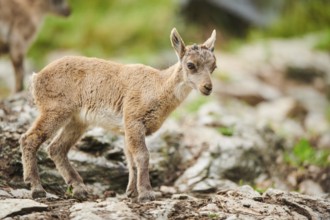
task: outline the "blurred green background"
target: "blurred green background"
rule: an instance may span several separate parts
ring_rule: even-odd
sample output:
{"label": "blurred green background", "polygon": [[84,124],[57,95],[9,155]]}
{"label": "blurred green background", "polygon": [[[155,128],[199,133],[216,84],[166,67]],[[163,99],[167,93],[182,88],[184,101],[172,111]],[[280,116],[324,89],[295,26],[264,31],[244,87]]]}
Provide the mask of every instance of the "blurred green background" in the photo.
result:
{"label": "blurred green background", "polygon": [[[155,54],[159,54],[163,49],[170,49],[169,34],[173,26],[177,27],[184,39],[190,39],[187,43],[198,42],[205,38],[205,33],[215,27],[221,32],[222,42],[217,42],[225,49],[238,42],[243,43],[247,40],[272,37],[290,37],[305,34],[311,32],[322,32],[324,36],[318,45],[320,49],[330,50],[330,9],[328,0],[292,0],[283,2],[280,9],[276,14],[276,19],[267,25],[262,27],[247,23],[246,27],[240,27],[245,32],[238,34],[234,31],[237,27],[237,20],[211,6],[210,14],[206,14],[207,18],[202,20],[199,12],[200,8],[199,4],[205,5],[204,1],[191,1],[190,6],[184,6],[190,1],[159,0],[126,0],[118,1],[99,0],[89,1],[69,0],[72,10],[72,15],[66,19],[53,16],[48,16],[44,25],[36,41],[31,48],[28,55],[39,67],[44,65],[45,54],[58,50],[67,50],[74,51],[87,56],[93,56],[106,58],[115,57],[128,59],[132,58],[138,61],[147,62],[149,58]],[[275,1],[253,1],[257,7],[271,7]],[[194,5],[199,8],[191,9]],[[186,16],[190,12],[194,14]]]}
{"label": "blurred green background", "polygon": [[320,41],[318,45],[318,49],[325,50],[330,52],[330,2],[327,0],[290,0],[284,2],[282,10],[280,11],[279,16],[270,26],[262,30],[254,29],[250,30],[249,34],[249,38],[252,39],[255,37],[259,38],[282,37],[288,38],[289,37],[294,37],[308,34],[309,33],[318,33],[322,35]]}
{"label": "blurred green background", "polygon": [[72,9],[72,13],[70,17],[66,19],[53,16],[48,17],[40,34],[34,45],[30,50],[29,55],[38,65],[42,65],[44,61],[44,55],[55,50],[73,50],[87,56],[93,56],[106,58],[111,57],[126,57],[125,59],[132,57],[139,60],[146,60],[150,54],[158,53],[163,49],[169,47],[169,34],[173,26],[178,26],[179,30],[184,25],[177,18],[177,2],[169,0],[159,0],[155,1],[147,0],[129,0],[117,1],[97,0],[89,1],[69,0]]}

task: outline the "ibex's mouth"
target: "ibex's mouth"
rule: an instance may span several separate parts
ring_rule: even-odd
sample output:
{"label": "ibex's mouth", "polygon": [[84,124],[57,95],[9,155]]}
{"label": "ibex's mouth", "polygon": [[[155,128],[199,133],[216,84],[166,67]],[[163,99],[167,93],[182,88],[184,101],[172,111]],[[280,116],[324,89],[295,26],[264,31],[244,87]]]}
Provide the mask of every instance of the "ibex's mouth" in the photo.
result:
{"label": "ibex's mouth", "polygon": [[210,84],[211,85],[207,84],[209,85],[204,85],[200,87],[199,86],[199,90],[202,94],[207,96],[211,94],[212,92],[212,85]]}
{"label": "ibex's mouth", "polygon": [[201,89],[200,91],[202,94],[207,96],[211,94],[212,93],[212,89],[210,90],[205,89]]}

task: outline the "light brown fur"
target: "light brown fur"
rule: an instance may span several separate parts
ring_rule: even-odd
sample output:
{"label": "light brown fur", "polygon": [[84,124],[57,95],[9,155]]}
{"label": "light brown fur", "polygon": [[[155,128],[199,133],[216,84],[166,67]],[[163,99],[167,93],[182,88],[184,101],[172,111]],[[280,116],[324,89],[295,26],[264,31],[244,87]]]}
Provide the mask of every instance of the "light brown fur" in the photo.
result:
{"label": "light brown fur", "polygon": [[193,88],[198,90],[205,95],[210,95],[212,88],[210,75],[216,66],[216,61],[213,51],[215,39],[215,30],[212,35],[203,45],[186,47],[177,31],[173,29],[171,35],[172,44],[179,58],[179,62],[163,71],[139,64],[124,65],[113,62],[95,58],[77,57],[73,56],[60,59],[48,65],[40,72],[33,75],[32,91],[36,104],[40,111],[40,115],[29,130],[21,138],[22,157],[24,169],[24,180],[32,184],[32,194],[33,198],[44,196],[45,192],[41,186],[36,164],[36,153],[40,145],[61,128],[62,129],[51,143],[48,149],[50,155],[67,184],[73,185],[73,196],[84,198],[87,194],[82,179],[70,164],[67,157],[67,153],[72,145],[77,141],[89,125],[100,126],[125,135],[125,152],[127,159],[129,171],[129,181],[127,189],[127,193],[129,197],[139,196],[139,201],[153,200],[154,196],[149,178],[149,153],[145,143],[145,136],[151,134],[157,130],[172,111],[183,101]]}
{"label": "light brown fur", "polygon": [[24,70],[23,66],[24,62],[24,58],[29,46],[35,38],[37,32],[42,24],[46,14],[51,13],[63,16],[67,16],[70,14],[70,10],[65,0],[0,0],[0,55],[9,53],[15,72],[15,92],[23,90],[23,86]]}

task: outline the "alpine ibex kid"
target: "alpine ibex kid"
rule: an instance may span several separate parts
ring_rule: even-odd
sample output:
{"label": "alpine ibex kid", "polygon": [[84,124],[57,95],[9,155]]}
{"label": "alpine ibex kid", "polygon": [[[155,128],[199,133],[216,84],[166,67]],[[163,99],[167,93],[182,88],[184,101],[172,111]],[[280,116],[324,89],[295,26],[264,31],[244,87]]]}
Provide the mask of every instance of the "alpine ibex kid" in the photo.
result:
{"label": "alpine ibex kid", "polygon": [[67,4],[66,0],[0,0],[0,54],[9,54],[15,71],[15,92],[23,90],[24,68],[23,64],[25,55],[30,45],[34,39],[38,30],[43,22],[44,18],[47,13],[51,13],[63,16],[67,16],[70,14],[70,10]]}
{"label": "alpine ibex kid", "polygon": [[32,84],[32,93],[40,114],[32,126],[20,139],[24,172],[24,180],[31,184],[33,198],[45,197],[45,191],[41,185],[37,166],[36,153],[41,144],[59,130],[57,135],[48,147],[48,153],[66,182],[73,187],[73,196],[80,198],[85,198],[87,194],[82,178],[70,164],[67,155],[70,147],[76,143],[89,125],[100,126],[104,128],[125,135],[125,145],[124,149],[127,159],[129,171],[129,180],[126,193],[130,197],[138,196],[139,201],[153,200],[154,196],[149,178],[149,153],[145,143],[145,136],[150,135],[157,130],[168,116],[186,97],[193,88],[208,96],[212,90],[211,74],[216,67],[216,59],[213,53],[216,36],[215,30],[207,41],[200,45],[186,46],[177,31],[173,29],[170,36],[172,45],[176,52],[179,62],[165,70],[158,70],[151,67],[139,64],[124,65],[102,59],[73,56],[64,57],[50,64],[38,73],[33,75]]}

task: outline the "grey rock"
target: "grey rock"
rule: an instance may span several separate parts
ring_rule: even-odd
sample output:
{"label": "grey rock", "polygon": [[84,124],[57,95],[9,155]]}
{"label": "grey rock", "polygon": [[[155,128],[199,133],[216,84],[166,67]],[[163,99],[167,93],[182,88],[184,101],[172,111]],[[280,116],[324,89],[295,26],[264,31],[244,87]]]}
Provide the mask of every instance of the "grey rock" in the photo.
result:
{"label": "grey rock", "polygon": [[194,199],[194,197],[190,196],[187,194],[173,194],[171,198],[175,200],[181,200]]}
{"label": "grey rock", "polygon": [[330,150],[330,132],[326,132],[328,133],[323,134],[319,140],[318,146],[322,149],[326,149]]}
{"label": "grey rock", "polygon": [[320,78],[324,79],[326,77],[326,73],[323,71],[314,67],[308,67],[292,66],[288,66],[286,72],[286,78],[293,80],[294,80],[305,83],[310,83],[314,81],[315,79]]}
{"label": "grey rock", "polygon": [[250,78],[246,77],[243,84],[241,81],[233,82],[229,84],[227,83],[221,83],[217,89],[216,88],[216,93],[221,96],[235,98],[243,101],[249,104],[254,106],[260,103],[267,101],[276,99],[282,96],[282,94],[277,88],[262,82],[254,78]]}
{"label": "grey rock", "polygon": [[11,189],[10,193],[13,197],[17,198],[21,198],[30,199],[31,197],[31,191],[26,189]]}
{"label": "grey rock", "polygon": [[324,113],[310,112],[307,116],[305,120],[305,124],[306,130],[315,133],[322,134],[326,133],[330,131],[330,123],[327,121],[326,116]]}
{"label": "grey rock", "polygon": [[199,210],[199,214],[206,217],[212,218],[216,218],[220,217],[218,213],[220,212],[220,210],[218,206],[214,203],[210,203],[205,206],[201,207]]}
{"label": "grey rock", "polygon": [[14,71],[11,63],[9,59],[7,60],[1,59],[0,62],[0,85],[3,89],[5,91],[9,94],[6,95],[9,95],[12,90],[13,92],[14,88],[14,81],[15,83],[14,75]]}
{"label": "grey rock", "polygon": [[218,206],[214,203],[210,203],[205,206],[199,209],[202,211],[206,211],[217,212],[220,210]]}
{"label": "grey rock", "polygon": [[324,195],[325,193],[322,188],[319,184],[312,180],[306,179],[307,180],[303,180],[299,185],[299,192],[300,192],[307,195],[315,196],[319,196],[319,197]]}
{"label": "grey rock", "polygon": [[227,217],[226,220],[238,220],[240,219],[236,216],[238,215],[231,215]]}
{"label": "grey rock", "polygon": [[46,211],[48,207],[46,204],[39,203],[29,199],[3,199],[5,200],[0,200],[0,219],[4,218],[11,215],[26,214],[26,213],[42,211]]}
{"label": "grey rock", "polygon": [[209,176],[212,177],[223,178],[227,178],[234,181],[238,181],[242,179],[249,181],[260,175],[264,170],[264,161],[260,158],[261,154],[261,150],[259,146],[252,140],[247,140],[237,137],[231,138],[223,138],[233,146],[229,148],[225,146],[225,141],[218,144],[220,152],[218,156],[214,155],[213,158],[212,163],[209,169]]}
{"label": "grey rock", "polygon": [[0,109],[0,118],[5,116],[5,113],[3,109]]}
{"label": "grey rock", "polygon": [[306,111],[304,108],[299,102],[294,99],[290,97],[285,97],[280,99],[274,100],[276,101],[262,103],[257,107],[258,115],[259,120],[267,120],[273,122],[283,122],[286,118],[296,116],[300,114],[306,115]]}
{"label": "grey rock", "polygon": [[[51,205],[57,210],[47,209],[47,205],[41,204],[43,212],[39,214],[36,212],[29,214],[32,210],[41,211],[35,208],[41,205],[31,200],[22,199],[15,199],[16,203],[35,204],[34,208],[30,207],[26,212],[21,211],[10,214],[13,218],[32,219],[52,219],[53,215],[73,219],[191,219],[199,219],[207,217],[211,218],[232,219],[318,219],[330,219],[329,209],[330,205],[329,200],[319,197],[308,196],[297,193],[291,193],[279,190],[269,189],[262,195],[255,191],[249,186],[243,186],[238,188],[223,190],[211,195],[204,195],[203,198],[193,197],[188,194],[175,194],[169,199],[158,198],[157,201],[153,201],[144,203],[135,203],[122,196],[115,198],[110,198],[84,202],[61,200],[52,200]],[[8,199],[0,200],[0,213],[3,214],[3,204],[8,204]],[[61,215],[55,215],[59,212],[65,212]]]}
{"label": "grey rock", "polygon": [[177,204],[177,201],[175,200],[167,199],[163,201],[158,201],[154,202],[156,206],[145,215],[141,218],[152,219],[157,219],[162,220],[169,219],[169,217],[175,208],[175,204]]}
{"label": "grey rock", "polygon": [[115,198],[108,198],[107,200],[98,202],[86,202],[74,204],[70,209],[71,214],[70,217],[73,220],[87,220],[94,219],[98,220],[105,219],[139,219],[137,215],[123,202]]}
{"label": "grey rock", "polygon": [[[30,199],[31,197],[31,191],[26,189],[12,189],[11,188],[10,193],[12,196],[13,197],[23,199]],[[59,197],[55,195],[47,192],[46,194],[46,198],[56,199]]]}
{"label": "grey rock", "polygon": [[[254,68],[260,68],[260,65],[268,65],[273,67],[277,69],[277,73],[280,70],[284,72],[289,65],[293,66],[304,67],[314,67],[315,69],[319,69],[324,72],[329,72],[329,63],[330,57],[328,54],[319,52],[312,49],[318,41],[321,36],[319,35],[308,35],[308,36],[297,38],[293,38],[289,40],[276,39],[272,40],[267,43],[267,50],[265,50],[265,46],[262,42],[257,42],[246,46],[240,49],[238,53],[243,60],[247,61],[250,65],[250,70]],[[274,75],[272,71],[268,71],[273,77],[274,81]]]}
{"label": "grey rock", "polygon": [[13,196],[7,192],[8,191],[2,190],[0,188],[0,198],[9,198]]}
{"label": "grey rock", "polygon": [[[241,180],[248,181],[252,181],[263,173],[267,173],[265,164],[273,163],[273,152],[282,139],[274,138],[274,132],[266,128],[256,129],[248,125],[239,125],[234,128],[235,130],[233,136],[224,136],[212,129],[206,128],[201,128],[197,131],[192,128],[185,128],[185,134],[189,137],[186,143],[187,146],[191,145],[198,146],[206,146],[208,150],[202,150],[197,160],[189,167],[185,171],[176,181],[175,185],[180,192],[187,192],[191,190],[201,192],[206,192],[215,191],[223,187],[227,188],[234,187],[232,182],[237,182]],[[223,184],[223,179],[232,180],[231,184]]]}
{"label": "grey rock", "polygon": [[243,196],[244,194],[244,197],[258,201],[262,200],[261,199],[261,195],[250,186],[248,185],[244,185],[240,187],[236,190],[240,190],[239,191]]}
{"label": "grey rock", "polygon": [[174,187],[168,186],[164,186],[164,185],[159,188],[161,189],[159,189],[161,193],[166,194],[173,194],[177,193],[177,189]]}
{"label": "grey rock", "polygon": [[[328,200],[317,197],[313,197],[293,192],[286,192],[274,189],[269,189],[262,195],[265,202],[274,204],[276,203],[280,205],[286,205],[281,209],[295,210],[298,214],[307,219],[325,219],[330,218],[330,213],[324,210],[329,210],[330,205]],[[317,210],[317,212],[314,211]],[[295,214],[297,213],[292,213]]]}
{"label": "grey rock", "polygon": [[214,192],[218,190],[229,189],[233,189],[237,188],[237,184],[229,180],[215,179],[207,178],[195,184],[191,189],[192,192],[203,193],[207,193]]}
{"label": "grey rock", "polygon": [[[91,184],[97,182],[101,183],[106,186],[107,186],[112,190],[124,191],[128,180],[128,171],[126,165],[121,161],[112,161],[108,160],[102,155],[98,156],[87,153],[80,151],[75,150],[71,150],[68,154],[69,159],[74,163],[77,168],[77,170],[83,178],[85,183]],[[95,192],[99,191],[99,187]]]}
{"label": "grey rock", "polygon": [[186,192],[195,184],[199,182],[203,179],[207,177],[208,173],[208,170],[211,163],[211,158],[208,152],[204,152],[202,156],[197,160],[195,164],[187,169],[175,182],[175,186],[177,187],[180,192]]}
{"label": "grey rock", "polygon": [[115,148],[113,149],[112,149],[108,151],[107,152],[105,156],[108,160],[116,160],[123,161],[123,158],[124,154],[123,149]]}

